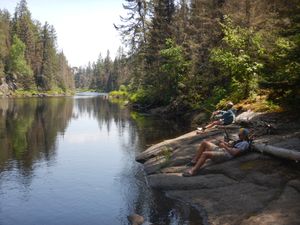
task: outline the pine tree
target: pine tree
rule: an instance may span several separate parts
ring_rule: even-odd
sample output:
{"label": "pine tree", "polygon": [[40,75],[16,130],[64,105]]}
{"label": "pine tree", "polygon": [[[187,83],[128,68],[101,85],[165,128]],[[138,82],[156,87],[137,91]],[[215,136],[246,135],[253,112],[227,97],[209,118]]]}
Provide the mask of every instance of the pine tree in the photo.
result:
{"label": "pine tree", "polygon": [[43,35],[43,27],[39,21],[35,21],[34,24],[34,28],[35,46],[34,59],[31,63],[33,72],[34,72],[35,79],[37,82],[37,78],[42,74],[43,54],[43,39],[42,41]]}
{"label": "pine tree", "polygon": [[146,59],[149,66],[152,66],[159,63],[159,51],[165,47],[166,40],[173,37],[172,27],[173,17],[175,10],[174,0],[154,0],[153,5],[154,3],[154,9],[152,21],[149,34],[149,41],[146,52]]}
{"label": "pine tree", "polygon": [[121,17],[121,25],[114,25],[117,30],[119,31],[124,43],[130,48],[132,54],[134,54],[140,47],[144,46],[147,42],[147,29],[148,31],[147,22],[147,18],[149,11],[148,7],[149,3],[145,0],[125,0],[126,4],[123,4],[123,8],[127,11],[127,17]]}
{"label": "pine tree", "polygon": [[275,1],[274,6],[279,16],[276,28],[273,32],[268,34],[271,43],[268,43],[268,47],[265,52],[265,67],[263,81],[260,87],[271,89],[271,97],[278,100],[283,100],[291,103],[295,105],[299,105],[300,99],[300,26],[300,2],[297,0],[293,0],[285,4],[279,1]]}
{"label": "pine tree", "polygon": [[55,31],[53,26],[51,26],[46,22],[44,26],[43,25],[42,40],[42,45],[43,53],[42,60],[41,73],[37,78],[37,86],[44,90],[50,90],[55,87],[55,81],[57,70],[58,63],[56,53],[56,36]]}
{"label": "pine tree", "polygon": [[104,72],[103,68],[104,60],[101,54],[99,54],[97,61],[95,64],[94,73],[95,84],[94,88],[104,90],[105,85]]}
{"label": "pine tree", "polygon": [[58,63],[57,82],[57,86],[64,91],[71,90],[75,89],[74,88],[74,82],[73,73],[69,66],[66,58],[63,52],[62,52],[58,54]]}
{"label": "pine tree", "polygon": [[[10,41],[10,15],[8,11],[1,11],[0,9],[0,79],[5,77],[5,67],[7,67],[9,53]],[[1,79],[0,82],[1,84]]]}
{"label": "pine tree", "polygon": [[25,55],[26,60],[30,66],[32,65],[35,59],[35,43],[34,30],[34,26],[33,22],[31,18],[31,14],[27,6],[27,4],[26,0],[21,0],[19,4],[18,4],[16,8],[15,13],[13,20],[13,34],[16,34],[25,45],[26,46]]}
{"label": "pine tree", "polygon": [[103,68],[105,76],[106,83],[105,87],[105,91],[108,91],[106,92],[113,90],[114,80],[113,82],[112,69],[112,61],[110,57],[110,52],[108,49],[107,52],[106,56],[104,60]]}
{"label": "pine tree", "polygon": [[166,42],[169,38],[173,39],[173,31],[172,26],[173,18],[175,11],[175,6],[173,0],[162,0],[164,1],[155,0],[153,3],[153,9],[154,9],[152,21],[149,33],[149,41],[146,48],[145,53],[145,59],[146,63],[145,70],[145,74],[143,78],[143,82],[142,86],[148,92],[152,92],[149,95],[153,96],[153,102],[149,104],[165,104],[165,100],[161,94],[167,82],[167,81],[160,70],[161,64],[163,60],[160,54],[161,50],[166,48]]}
{"label": "pine tree", "polygon": [[25,59],[25,51],[26,47],[24,43],[15,35],[13,38],[12,45],[10,51],[10,56],[9,63],[10,61],[9,68],[9,72],[11,76],[11,78],[17,81],[19,88],[23,88],[26,90],[32,89],[34,84],[33,75],[33,73],[30,67],[27,63]]}

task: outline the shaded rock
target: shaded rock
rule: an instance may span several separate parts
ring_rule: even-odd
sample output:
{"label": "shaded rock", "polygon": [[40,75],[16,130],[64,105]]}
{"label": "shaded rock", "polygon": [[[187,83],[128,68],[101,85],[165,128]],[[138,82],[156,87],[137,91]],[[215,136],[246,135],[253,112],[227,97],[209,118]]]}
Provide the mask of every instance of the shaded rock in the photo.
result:
{"label": "shaded rock", "polygon": [[46,96],[48,95],[42,93],[38,94],[38,97],[45,98],[43,97],[48,97]]}
{"label": "shaded rock", "polygon": [[181,173],[179,174],[157,174],[148,176],[148,182],[151,187],[159,189],[168,190],[178,190],[199,189],[203,189],[214,188],[233,185],[237,182],[221,174],[212,174],[204,176],[196,176],[185,178],[187,177],[182,177]]}
{"label": "shaded rock", "polygon": [[206,113],[202,112],[200,113],[196,114],[198,115],[193,116],[191,124],[194,127],[196,127],[197,124],[202,124],[206,123],[208,119],[208,115]]}
{"label": "shaded rock", "polygon": [[216,164],[212,164],[208,166],[201,169],[199,173],[200,175],[203,174],[224,174],[229,177],[236,180],[241,180],[245,178],[245,177],[249,175],[249,172],[260,171],[264,171],[266,174],[269,170],[271,174],[272,172],[277,166],[281,164],[281,162],[272,160],[269,156],[264,156],[260,154],[256,153],[251,153],[225,162]]}
{"label": "shaded rock", "polygon": [[286,139],[282,141],[281,139],[281,141],[274,144],[274,146],[279,147],[290,149],[294,149],[295,150],[300,151],[300,132],[299,134],[298,132],[296,137],[291,137],[293,138]]}
{"label": "shaded rock", "polygon": [[149,111],[150,114],[157,115],[165,114],[167,109],[166,108],[165,106],[161,106],[163,107],[159,107],[151,109]]}
{"label": "shaded rock", "polygon": [[249,217],[249,218],[242,221],[241,224],[244,225],[270,224],[283,225],[298,225],[300,221],[299,214],[300,216],[300,193],[293,188],[287,187],[284,191],[279,197],[279,198],[272,201],[267,205],[265,209],[258,213]]}
{"label": "shaded rock", "polygon": [[187,166],[183,165],[181,166],[167,167],[160,170],[161,173],[164,174],[173,173],[173,174],[177,173],[181,173],[180,174],[184,172],[187,168]]}
{"label": "shaded rock", "polygon": [[210,224],[239,224],[250,215],[260,211],[266,207],[270,201],[276,197],[281,192],[274,188],[272,189],[253,184],[243,183],[239,183],[228,186],[208,189],[204,189],[183,191],[167,191],[168,196],[181,200],[185,202],[189,202],[203,209],[206,215],[207,215],[206,222]]}
{"label": "shaded rock", "polygon": [[156,156],[150,159],[144,163],[144,169],[147,174],[152,174],[156,172],[160,172],[158,171],[165,166],[168,162],[168,161],[165,156],[161,155],[160,156]]}
{"label": "shaded rock", "polygon": [[[239,158],[222,163],[216,164],[209,162],[202,168],[198,175],[187,178],[180,175],[189,168],[185,166],[169,167],[160,170],[161,173],[150,175],[148,177],[149,185],[155,189],[172,190],[178,189],[179,190],[186,189],[209,188],[230,185],[238,181],[243,182],[247,182],[270,187],[275,186],[273,185],[279,186],[285,183],[290,179],[297,176],[297,174],[292,175],[287,171],[280,160],[275,160],[268,156],[264,156],[256,153],[253,153]],[[285,175],[289,173],[289,177]]]}
{"label": "shaded rock", "polygon": [[292,180],[287,184],[290,186],[294,188],[299,192],[300,192],[300,180]]}

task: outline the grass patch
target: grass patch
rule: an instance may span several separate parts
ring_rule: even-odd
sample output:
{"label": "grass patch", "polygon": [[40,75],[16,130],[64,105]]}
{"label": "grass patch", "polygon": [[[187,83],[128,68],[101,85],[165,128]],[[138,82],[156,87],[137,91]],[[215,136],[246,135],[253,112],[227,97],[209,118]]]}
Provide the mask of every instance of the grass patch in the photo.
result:
{"label": "grass patch", "polygon": [[12,93],[13,97],[30,97],[38,94],[40,93],[36,90],[28,90],[18,89],[16,90]]}
{"label": "grass patch", "polygon": [[109,92],[109,97],[113,98],[122,99],[127,99],[128,97],[128,93],[127,91],[123,91],[119,90],[117,91],[113,91]]}
{"label": "grass patch", "polygon": [[247,162],[243,162],[245,163],[241,164],[240,169],[245,170],[252,170],[256,168],[257,164],[255,161],[251,161]]}
{"label": "grass patch", "polygon": [[71,96],[75,94],[75,92],[74,90],[70,90],[64,91],[63,89],[57,88],[55,89],[54,89],[47,91],[28,90],[19,89],[15,90],[12,94],[13,97],[31,97],[40,95],[51,96]]}
{"label": "grass patch", "polygon": [[271,100],[267,99],[267,96],[265,95],[259,95],[261,96],[256,96],[242,101],[237,104],[236,105],[237,108],[241,108],[240,107],[246,110],[251,110],[255,112],[280,112],[284,111],[282,107]]}
{"label": "grass patch", "polygon": [[56,88],[45,92],[46,95],[64,95],[65,93],[62,89],[58,88]]}
{"label": "grass patch", "polygon": [[172,148],[165,146],[163,146],[161,152],[157,155],[162,156],[163,156],[165,160],[165,162],[167,162],[171,159],[172,153]]}

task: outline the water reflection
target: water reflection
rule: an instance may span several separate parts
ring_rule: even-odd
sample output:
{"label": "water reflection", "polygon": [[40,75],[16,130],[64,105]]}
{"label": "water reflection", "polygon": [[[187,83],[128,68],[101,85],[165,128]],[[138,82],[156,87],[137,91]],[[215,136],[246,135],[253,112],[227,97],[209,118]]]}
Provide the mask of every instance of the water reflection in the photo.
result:
{"label": "water reflection", "polygon": [[182,204],[165,198],[162,193],[153,192],[147,187],[141,165],[134,161],[135,155],[150,145],[164,139],[176,136],[183,131],[182,124],[139,115],[108,101],[100,96],[94,97],[79,96],[74,98],[18,99],[0,99],[0,106],[0,213],[0,224],[46,224],[128,224],[126,216],[133,213],[137,213],[145,216],[147,220],[157,224],[199,224],[201,219],[193,209]]}
{"label": "water reflection", "polygon": [[42,160],[51,161],[55,155],[56,143],[57,136],[64,133],[67,126],[72,116],[73,102],[72,98],[60,98],[42,99],[34,98],[29,100],[21,99],[12,100],[8,99],[0,99],[0,139],[1,143],[0,150],[0,171],[8,170],[16,166],[21,173],[25,176],[31,174],[34,162]]}

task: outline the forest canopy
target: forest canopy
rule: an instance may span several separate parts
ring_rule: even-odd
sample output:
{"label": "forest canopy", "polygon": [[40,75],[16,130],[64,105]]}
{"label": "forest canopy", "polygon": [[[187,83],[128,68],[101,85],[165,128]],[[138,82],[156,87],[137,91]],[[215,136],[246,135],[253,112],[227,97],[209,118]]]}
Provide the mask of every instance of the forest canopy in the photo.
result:
{"label": "forest canopy", "polygon": [[115,27],[121,34],[124,44],[129,50],[125,65],[127,77],[122,76],[120,84],[125,84],[131,100],[148,108],[165,105],[169,106],[170,110],[185,110],[197,108],[200,104],[213,105],[228,99],[237,102],[247,99],[254,102],[259,96],[269,103],[299,105],[300,91],[300,2],[296,0],[287,1],[277,0],[182,0],[124,0],[123,8],[127,13]]}

